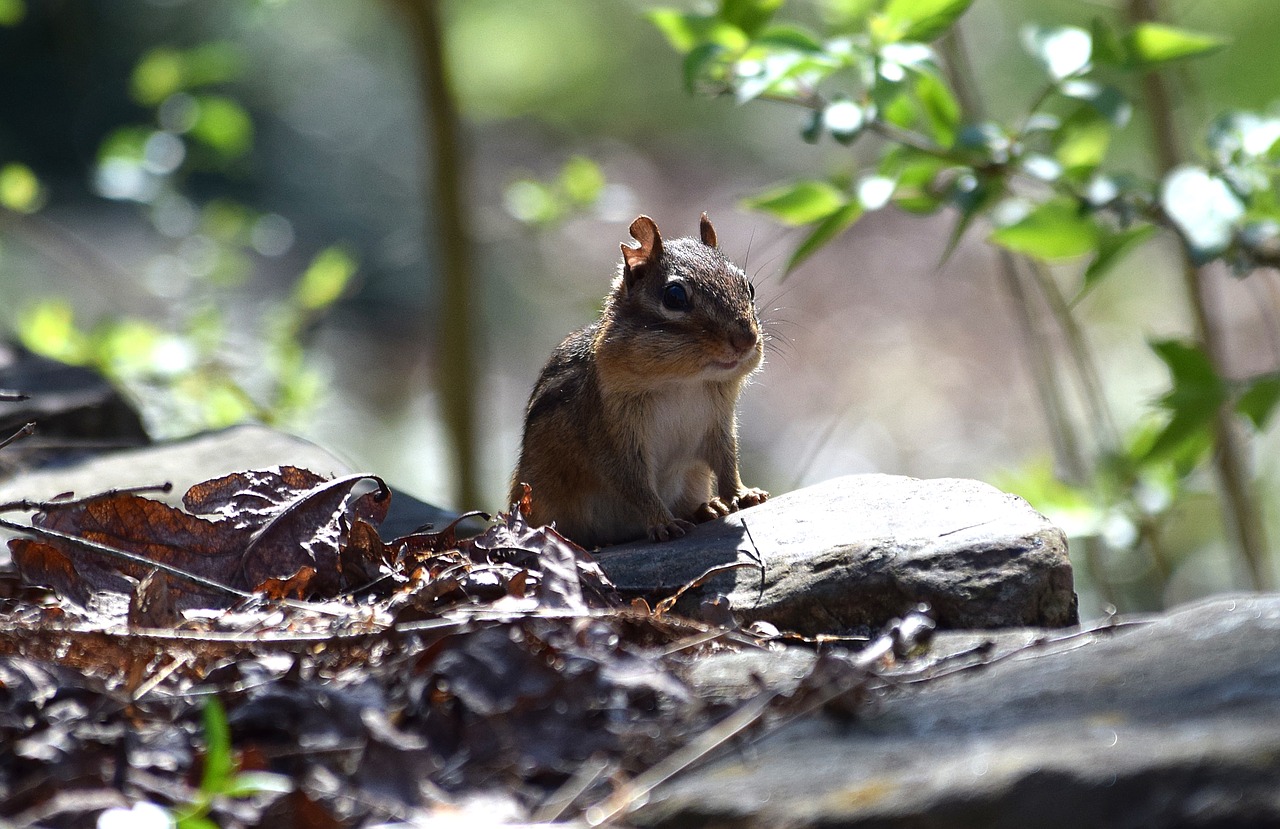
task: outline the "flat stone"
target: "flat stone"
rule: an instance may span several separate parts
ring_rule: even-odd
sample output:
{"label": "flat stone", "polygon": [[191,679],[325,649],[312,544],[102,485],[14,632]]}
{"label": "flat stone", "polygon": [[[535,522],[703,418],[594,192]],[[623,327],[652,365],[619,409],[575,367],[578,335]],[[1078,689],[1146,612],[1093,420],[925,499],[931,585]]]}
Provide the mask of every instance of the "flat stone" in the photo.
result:
{"label": "flat stone", "polygon": [[[942,635],[942,647],[953,651],[976,636],[989,639],[1013,657],[925,682],[893,687],[864,704],[853,722],[815,714],[789,724],[752,747],[684,775],[654,793],[648,806],[628,819],[639,826],[839,827],[1055,827],[1280,826],[1280,594],[1215,598],[1131,625],[1064,637],[1062,632],[1007,631]],[[721,697],[744,666],[726,663],[727,669],[701,668]],[[778,666],[784,682],[804,668],[791,659]],[[769,660],[765,653],[751,657],[757,675]],[[1031,648],[1021,647],[1047,634],[1050,642]]]}
{"label": "flat stone", "polygon": [[140,417],[134,409],[106,379],[90,368],[65,364],[35,354],[19,346],[0,342],[0,390],[25,394],[26,400],[0,400],[0,439],[7,437],[28,422],[37,423],[36,436],[10,445],[0,452],[0,469],[11,470],[42,461],[56,454],[88,451],[105,446],[138,446],[149,441]]}
{"label": "flat stone", "polygon": [[783,629],[809,634],[875,630],[923,602],[930,605],[940,628],[1058,627],[1077,623],[1077,605],[1064,533],[1021,499],[978,481],[958,479],[923,480],[891,475],[846,476],[776,497],[763,504],[700,526],[687,537],[664,543],[639,542],[601,549],[595,555],[611,579],[627,594],[669,594],[714,567],[740,561],[752,564],[718,575],[687,593],[677,609],[696,616],[701,600],[718,593],[728,596],[734,612],[746,621],[766,620]]}
{"label": "flat stone", "polygon": [[[24,499],[47,500],[66,491],[82,497],[117,488],[173,483],[173,491],[166,496],[156,493],[149,496],[180,506],[182,496],[191,485],[239,471],[289,465],[305,468],[320,475],[336,477],[356,472],[344,460],[305,440],[261,425],[247,424],[179,440],[164,442],[140,448],[105,452],[22,473],[0,483],[0,503]],[[457,516],[394,490],[390,512],[380,528],[382,537],[389,540],[428,523],[443,527]]]}

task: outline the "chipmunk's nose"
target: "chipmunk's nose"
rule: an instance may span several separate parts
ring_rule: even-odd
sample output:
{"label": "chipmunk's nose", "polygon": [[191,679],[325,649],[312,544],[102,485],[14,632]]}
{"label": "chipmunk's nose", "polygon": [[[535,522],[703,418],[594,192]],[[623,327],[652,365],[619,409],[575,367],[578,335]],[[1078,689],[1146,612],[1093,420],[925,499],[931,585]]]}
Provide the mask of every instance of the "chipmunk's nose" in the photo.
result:
{"label": "chipmunk's nose", "polygon": [[743,327],[731,332],[730,337],[730,343],[735,351],[742,353],[754,348],[757,343],[758,337],[757,333],[750,328]]}

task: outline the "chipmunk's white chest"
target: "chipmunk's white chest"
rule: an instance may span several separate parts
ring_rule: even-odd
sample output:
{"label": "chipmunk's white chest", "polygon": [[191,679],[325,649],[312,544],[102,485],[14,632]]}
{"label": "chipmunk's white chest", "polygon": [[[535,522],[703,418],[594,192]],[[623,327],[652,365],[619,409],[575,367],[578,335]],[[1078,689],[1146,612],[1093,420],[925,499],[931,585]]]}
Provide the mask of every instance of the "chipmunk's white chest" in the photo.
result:
{"label": "chipmunk's white chest", "polygon": [[662,500],[669,505],[682,497],[692,466],[707,466],[705,445],[719,415],[713,397],[705,387],[683,386],[649,400],[642,423],[642,440],[654,479],[655,488]]}

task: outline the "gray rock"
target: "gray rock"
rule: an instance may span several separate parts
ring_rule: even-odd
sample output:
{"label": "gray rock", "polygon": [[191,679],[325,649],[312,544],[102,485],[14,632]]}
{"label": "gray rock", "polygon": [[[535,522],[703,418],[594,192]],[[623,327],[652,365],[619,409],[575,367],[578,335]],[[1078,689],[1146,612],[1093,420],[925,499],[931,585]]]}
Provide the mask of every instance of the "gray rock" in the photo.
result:
{"label": "gray rock", "polygon": [[[168,496],[150,495],[180,506],[183,493],[193,484],[239,471],[289,465],[306,468],[318,474],[335,477],[355,472],[348,464],[327,451],[303,439],[262,426],[249,424],[140,448],[102,453],[34,471],[28,471],[0,483],[0,503],[24,499],[46,500],[66,491],[81,497],[117,488],[173,483],[173,490]],[[428,523],[443,527],[457,516],[393,490],[391,509],[380,530],[383,538],[390,539]]]}
{"label": "gray rock", "polygon": [[595,555],[608,574],[626,594],[669,593],[716,566],[744,560],[755,564],[718,575],[686,595],[678,609],[696,615],[700,600],[716,593],[727,594],[736,613],[745,620],[765,619],[783,629],[809,634],[876,629],[922,602],[930,604],[941,628],[1052,627],[1076,624],[1078,612],[1064,534],[1021,499],[976,481],[955,479],[921,480],[885,474],[842,477],[774,498],[764,504],[698,527],[687,537],[662,544],[639,542],[602,549]]}
{"label": "gray rock", "polygon": [[0,438],[8,437],[27,422],[37,422],[37,436],[14,444],[0,452],[0,468],[7,470],[45,461],[54,455],[104,446],[135,446],[147,443],[148,438],[139,415],[105,378],[90,368],[69,365],[42,357],[16,345],[0,343],[0,390],[25,394],[26,400],[0,400]]}
{"label": "gray rock", "polygon": [[[1055,827],[1280,826],[1280,594],[1214,598],[1135,625],[1064,637],[1061,632],[1000,632],[984,635],[1006,652],[1046,635],[1055,640],[977,669],[891,689],[866,705],[854,723],[815,714],[789,724],[746,751],[693,771],[654,792],[648,807],[629,818],[640,826],[841,827]],[[768,675],[767,653],[704,673],[722,697],[733,672]],[[974,641],[974,634],[942,635],[942,648],[955,651]],[[792,658],[778,666],[784,685],[801,669]]]}

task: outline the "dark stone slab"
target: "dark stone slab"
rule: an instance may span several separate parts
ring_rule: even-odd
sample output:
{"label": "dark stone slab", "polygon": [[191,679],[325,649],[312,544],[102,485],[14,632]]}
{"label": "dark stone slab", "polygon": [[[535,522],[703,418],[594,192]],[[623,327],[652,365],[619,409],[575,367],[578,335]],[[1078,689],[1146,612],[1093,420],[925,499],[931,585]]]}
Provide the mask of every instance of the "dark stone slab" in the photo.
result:
{"label": "dark stone slab", "polygon": [[[654,793],[649,806],[630,819],[640,826],[831,827],[1062,827],[1280,826],[1280,595],[1247,595],[1212,599],[1127,627],[1090,633],[1030,649],[980,669],[890,690],[867,704],[857,722],[838,721],[819,714],[797,721],[746,751],[690,773]],[[1002,631],[941,635],[940,648],[959,651],[981,637],[1008,651],[1052,632]],[[756,655],[752,666],[699,667],[721,698],[745,670],[770,682],[769,654]],[[804,669],[792,659],[778,666],[784,683]]]}

